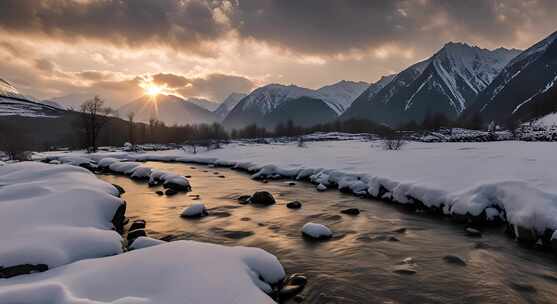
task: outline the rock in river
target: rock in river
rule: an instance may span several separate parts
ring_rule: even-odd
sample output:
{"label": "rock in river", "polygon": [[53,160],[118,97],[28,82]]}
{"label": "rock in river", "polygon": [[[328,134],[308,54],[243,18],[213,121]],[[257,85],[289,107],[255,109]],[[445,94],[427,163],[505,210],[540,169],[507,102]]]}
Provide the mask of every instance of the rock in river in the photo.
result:
{"label": "rock in river", "polygon": [[249,200],[250,203],[257,205],[262,205],[266,206],[275,204],[276,202],[274,198],[269,192],[265,191],[258,191],[253,194]]}
{"label": "rock in river", "polygon": [[302,229],[302,234],[307,237],[315,239],[320,240],[330,239],[333,235],[332,231],[326,226],[325,225],[309,222],[304,225]]}
{"label": "rock in river", "polygon": [[297,201],[295,201],[287,203],[286,207],[290,209],[298,209],[302,207],[302,206],[301,202]]}
{"label": "rock in river", "polygon": [[208,215],[207,209],[206,208],[204,204],[200,203],[195,203],[183,210],[181,216],[187,218],[198,218],[203,217]]}
{"label": "rock in river", "polygon": [[357,208],[347,208],[349,209],[345,209],[341,211],[341,213],[349,215],[358,215],[360,212],[361,211]]}
{"label": "rock in river", "polygon": [[448,263],[451,264],[453,264],[461,266],[465,266],[467,265],[465,260],[461,257],[456,255],[446,255],[446,256],[442,258]]}

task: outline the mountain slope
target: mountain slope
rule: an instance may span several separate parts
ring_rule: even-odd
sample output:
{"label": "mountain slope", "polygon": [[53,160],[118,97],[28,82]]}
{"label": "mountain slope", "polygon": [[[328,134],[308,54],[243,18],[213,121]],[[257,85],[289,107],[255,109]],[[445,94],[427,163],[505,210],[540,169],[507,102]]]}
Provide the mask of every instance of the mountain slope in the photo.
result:
{"label": "mountain slope", "polygon": [[289,100],[299,99],[301,97],[309,97],[315,99],[320,99],[324,98],[321,94],[313,90],[292,85],[287,86],[278,84],[271,84],[258,88],[244,98],[232,109],[222,123],[229,128],[241,128],[254,123],[263,126],[270,127],[269,123],[265,120],[265,116],[271,113],[283,103]]}
{"label": "mountain slope", "polygon": [[217,121],[216,115],[209,111],[197,105],[182,99],[176,96],[168,95],[159,95],[155,97],[144,96],[136,100],[121,107],[118,111],[123,118],[132,112],[135,114],[135,121],[147,122],[153,118],[164,122],[168,125],[183,125],[190,124],[211,123]]}
{"label": "mountain slope", "polygon": [[457,117],[463,112],[482,90],[488,86],[509,61],[518,54],[517,50],[498,49],[492,51],[475,47],[462,43],[451,43],[447,44],[430,58],[412,66],[399,74],[388,86],[370,98],[366,96],[360,96],[354,103],[352,108],[345,113],[344,118],[354,117],[367,118],[378,122],[395,125],[412,121],[421,121],[429,113],[442,113],[453,119]]}
{"label": "mountain slope", "polygon": [[323,99],[327,101],[330,107],[335,110],[339,114],[344,112],[351,105],[353,101],[367,89],[371,84],[362,81],[358,82],[342,80],[334,84],[322,87],[317,90],[323,97]]}
{"label": "mountain slope", "polygon": [[501,121],[511,116],[521,119],[528,119],[548,113],[553,109],[557,107],[555,99],[555,84],[557,80],[557,31],[522,53],[510,62],[498,76],[476,99],[474,103],[466,113],[468,117],[478,113],[486,121],[496,120]]}
{"label": "mountain slope", "polygon": [[200,98],[189,98],[185,100],[199,106],[207,110],[212,112],[216,110],[220,105],[220,103],[213,101],[208,100]]}
{"label": "mountain slope", "polygon": [[64,114],[64,111],[53,105],[40,102],[32,98],[22,94],[6,80],[0,78],[0,116],[10,116],[33,117],[55,118]]}
{"label": "mountain slope", "polygon": [[246,96],[248,96],[246,94],[238,93],[231,93],[219,106],[214,112],[220,119],[224,119],[230,112],[240,101],[242,99]]}
{"label": "mountain slope", "polygon": [[264,116],[264,121],[265,119],[264,125],[268,127],[274,127],[280,123],[285,123],[291,120],[295,125],[300,126],[309,127],[320,123],[332,121],[338,117],[335,111],[332,110],[327,103],[322,100],[304,96],[296,99],[288,100],[282,103],[273,111]]}

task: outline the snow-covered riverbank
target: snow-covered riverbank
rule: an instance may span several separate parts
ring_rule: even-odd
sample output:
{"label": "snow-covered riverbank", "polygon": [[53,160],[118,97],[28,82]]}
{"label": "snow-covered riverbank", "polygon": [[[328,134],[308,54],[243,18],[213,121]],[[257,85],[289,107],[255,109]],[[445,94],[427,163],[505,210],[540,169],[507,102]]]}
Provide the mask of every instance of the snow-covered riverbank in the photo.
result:
{"label": "snow-covered riverbank", "polygon": [[557,229],[557,173],[551,165],[557,161],[557,143],[531,143],[510,141],[481,143],[423,143],[411,142],[399,151],[384,151],[379,142],[345,141],[308,142],[303,149],[293,143],[285,144],[232,144],[220,149],[194,154],[179,150],[143,153],[102,153],[90,155],[75,153],[65,154],[47,153],[47,157],[56,158],[62,156],[81,156],[98,161],[108,156],[121,159],[193,162],[235,167],[251,172],[254,178],[287,178],[308,179],[317,184],[381,198],[403,204],[425,205],[448,214],[493,220],[502,219],[514,225],[516,235],[526,237],[522,228],[526,228],[530,237],[531,232],[549,242],[553,230]]}
{"label": "snow-covered riverbank", "polygon": [[47,164],[36,162],[25,162],[0,166],[0,268],[0,303],[192,303],[275,303],[268,295],[276,284],[280,284],[285,276],[284,270],[277,258],[261,249],[245,247],[229,247],[190,241],[171,242],[124,252],[122,236],[115,231],[116,226],[115,219],[123,203],[116,188],[100,180],[88,170],[76,166]]}

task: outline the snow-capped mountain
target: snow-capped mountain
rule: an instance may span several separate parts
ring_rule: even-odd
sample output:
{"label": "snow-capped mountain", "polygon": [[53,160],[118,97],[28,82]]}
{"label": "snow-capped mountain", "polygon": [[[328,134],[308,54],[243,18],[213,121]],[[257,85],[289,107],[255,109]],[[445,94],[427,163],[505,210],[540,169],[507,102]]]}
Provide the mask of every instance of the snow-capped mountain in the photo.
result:
{"label": "snow-capped mountain", "polygon": [[147,122],[152,118],[162,121],[168,125],[178,125],[195,124],[216,122],[217,118],[215,114],[193,103],[176,96],[170,95],[161,95],[154,97],[148,96],[144,96],[119,108],[118,112],[123,119],[129,114],[133,112],[135,121]]}
{"label": "snow-capped mountain", "polygon": [[414,65],[403,71],[388,85],[370,97],[364,93],[353,103],[352,108],[345,113],[344,118],[357,117],[371,119],[378,122],[394,125],[411,121],[421,121],[429,113],[444,113],[450,118],[456,118],[465,110],[481,91],[487,87],[511,59],[519,54],[519,50],[509,50],[505,49],[487,50],[461,43],[450,42],[430,58]]}
{"label": "snow-capped mountain", "polygon": [[201,98],[188,98],[187,101],[197,105],[207,110],[212,112],[216,110],[220,105],[220,103]]}
{"label": "snow-capped mountain", "polygon": [[11,116],[34,117],[38,117],[51,118],[58,117],[64,113],[61,109],[51,104],[40,102],[31,97],[23,95],[12,85],[7,81],[1,78],[0,79],[0,116]]}
{"label": "snow-capped mountain", "polygon": [[479,113],[482,118],[487,121],[495,120],[501,121],[513,116],[522,120],[528,120],[557,110],[557,94],[555,84],[557,80],[557,32],[555,32],[522,53],[511,61],[491,84],[477,98],[466,114],[467,116]]}
{"label": "snow-capped mountain", "polygon": [[238,93],[231,93],[219,106],[214,112],[220,119],[224,119],[230,112],[240,101],[242,99],[246,96],[248,96],[246,94]]}
{"label": "snow-capped mountain", "polygon": [[338,113],[342,113],[351,105],[353,101],[367,89],[370,87],[370,84],[362,81],[358,82],[342,80],[334,84],[325,86],[318,89],[317,92],[319,92],[333,109]]}
{"label": "snow-capped mountain", "polygon": [[[245,126],[253,123],[269,127],[288,120],[288,117],[296,117],[301,120],[295,122],[301,125],[308,125],[309,120],[316,123],[324,123],[335,119],[345,111],[356,97],[371,86],[364,82],[343,81],[331,85],[325,86],[317,90],[310,89],[292,85],[271,84],[258,88],[240,101],[230,112],[224,120],[225,125],[236,128]],[[298,114],[306,117],[307,121],[303,120]],[[287,109],[296,113],[286,113]],[[280,114],[274,112],[278,109]],[[388,78],[381,83],[386,83]],[[287,106],[281,106],[287,102]],[[329,108],[324,110],[323,106]],[[304,102],[308,104],[300,104]]]}

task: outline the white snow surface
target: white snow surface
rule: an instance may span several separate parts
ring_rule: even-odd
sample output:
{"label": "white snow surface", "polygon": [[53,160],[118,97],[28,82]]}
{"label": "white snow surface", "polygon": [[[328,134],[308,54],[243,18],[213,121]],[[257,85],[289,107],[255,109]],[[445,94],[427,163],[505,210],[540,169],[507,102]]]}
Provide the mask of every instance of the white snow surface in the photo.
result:
{"label": "white snow surface", "polygon": [[[111,185],[98,179],[86,169],[67,165],[55,165],[32,162],[23,162],[0,166],[0,244],[0,266],[6,267],[24,264],[46,264],[50,269],[79,260],[117,254],[122,252],[122,240],[119,234],[113,230],[112,218],[123,201],[117,197],[118,191]],[[7,301],[0,301],[0,303],[14,303]]]}
{"label": "white snow surface", "polygon": [[284,278],[285,272],[278,260],[272,255],[261,249],[245,247],[233,247],[190,241],[176,241],[136,250],[115,256],[84,260],[41,273],[22,276],[0,281],[0,303],[17,303],[21,304],[44,303],[68,304],[73,303],[87,304],[130,303],[154,304],[163,303],[275,303],[265,292],[271,291],[270,283],[276,283]]}
{"label": "white snow surface", "polygon": [[537,119],[535,123],[542,126],[556,126],[557,124],[557,111],[556,113],[552,113],[542,117],[543,118]]}
{"label": "white snow surface", "polygon": [[331,230],[326,226],[321,224],[309,222],[304,225],[302,229],[302,233],[306,235],[317,239],[322,238],[328,238],[332,237],[333,234]]}

